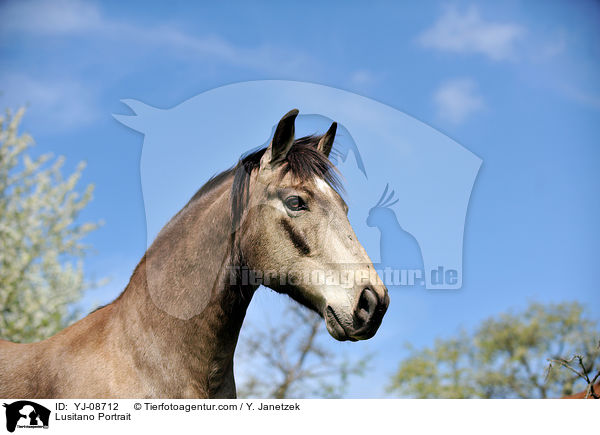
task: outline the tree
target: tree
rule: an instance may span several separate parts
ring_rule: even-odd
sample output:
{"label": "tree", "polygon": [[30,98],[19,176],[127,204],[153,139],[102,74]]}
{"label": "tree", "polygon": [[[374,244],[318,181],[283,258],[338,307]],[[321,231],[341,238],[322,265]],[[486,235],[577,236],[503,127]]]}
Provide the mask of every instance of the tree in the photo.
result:
{"label": "tree", "polygon": [[[548,374],[550,374],[555,364],[561,368],[567,369],[585,381],[586,385],[586,390],[568,398],[587,398],[600,399],[600,370],[597,369],[595,375],[588,371],[593,365],[586,364],[585,357],[581,355],[573,355],[570,359],[562,358],[557,358],[549,359]],[[598,346],[600,349],[600,341]]]}
{"label": "tree", "polygon": [[522,312],[503,314],[485,321],[472,333],[462,331],[455,337],[447,339],[438,339],[432,347],[421,349],[410,349],[410,356],[402,361],[388,389],[392,393],[420,398],[552,398],[572,394],[587,387],[578,375],[568,370],[547,370],[549,360],[572,354],[581,355],[589,374],[600,365],[600,351],[598,347],[600,332],[597,322],[589,320],[581,303],[546,304],[532,303]]}
{"label": "tree", "polygon": [[82,293],[91,284],[84,279],[82,260],[88,248],[80,240],[97,227],[96,223],[76,223],[79,213],[91,199],[93,186],[89,184],[82,194],[75,189],[85,164],[80,163],[74,173],[64,180],[61,174],[64,158],[58,158],[51,162],[52,156],[48,154],[32,160],[26,153],[34,142],[28,134],[19,134],[19,125],[25,109],[21,109],[13,115],[9,110],[0,120],[0,311],[0,338],[18,342],[38,341],[54,334],[74,320],[79,315],[68,306],[81,297]]}
{"label": "tree", "polygon": [[331,340],[323,325],[323,319],[313,312],[299,305],[291,300],[284,314],[284,324],[276,327],[259,328],[251,325],[249,334],[243,334],[247,337],[241,344],[241,354],[248,371],[241,376],[242,382],[238,389],[238,397],[269,398],[305,398],[309,397],[328,398],[336,398],[344,395],[350,378],[354,376],[361,376],[365,371],[369,358],[368,356],[358,360],[349,360],[336,354],[320,344],[321,340]]}

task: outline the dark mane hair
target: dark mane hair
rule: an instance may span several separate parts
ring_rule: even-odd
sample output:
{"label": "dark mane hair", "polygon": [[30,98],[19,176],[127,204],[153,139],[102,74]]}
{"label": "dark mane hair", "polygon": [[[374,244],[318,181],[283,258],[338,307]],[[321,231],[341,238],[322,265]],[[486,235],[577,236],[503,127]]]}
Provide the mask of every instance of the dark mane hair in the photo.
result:
{"label": "dark mane hair", "polygon": [[[322,136],[318,135],[310,135],[295,140],[293,145],[287,155],[280,173],[282,179],[286,174],[291,173],[293,177],[299,181],[307,181],[315,177],[322,179],[337,191],[342,189],[341,183],[334,166],[326,156],[317,150],[317,146]],[[241,157],[237,165],[232,169],[234,176],[231,192],[231,206],[232,230],[237,229],[248,200],[249,179],[252,171],[259,167],[261,159],[267,148],[262,148]]]}
{"label": "dark mane hair", "polygon": [[[291,173],[293,177],[300,181],[306,181],[314,177],[322,179],[339,192],[343,189],[338,174],[330,160],[316,148],[323,135],[309,135],[295,140],[284,161],[280,176],[284,177],[287,173]],[[233,173],[234,178],[231,190],[231,220],[233,233],[237,229],[248,200],[249,179],[252,172],[259,167],[261,159],[267,148],[262,148],[243,155],[235,166],[209,179],[194,195],[189,202],[192,203],[219,185]]]}

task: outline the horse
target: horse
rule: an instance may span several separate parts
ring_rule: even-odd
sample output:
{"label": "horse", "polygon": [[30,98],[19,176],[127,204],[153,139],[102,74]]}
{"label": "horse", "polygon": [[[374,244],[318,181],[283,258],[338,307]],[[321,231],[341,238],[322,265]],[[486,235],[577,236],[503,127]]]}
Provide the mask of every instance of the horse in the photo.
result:
{"label": "horse", "polygon": [[600,381],[595,384],[590,384],[586,390],[570,395],[561,397],[561,399],[600,399]]}
{"label": "horse", "polygon": [[[329,158],[337,128],[335,121],[325,134],[295,138],[295,121],[299,111],[295,108],[280,119],[268,146],[245,155],[231,168],[211,178],[161,230],[136,267],[126,288],[112,303],[100,308],[48,339],[35,343],[0,342],[0,397],[41,398],[236,398],[233,358],[243,320],[253,295],[261,284],[293,299],[322,316],[329,334],[337,340],[364,340],[375,336],[389,304],[387,288],[377,274],[367,253],[356,237],[347,217],[348,207],[343,199],[340,178]],[[321,272],[327,273],[327,280],[309,278]],[[351,274],[353,279],[340,279]]]}

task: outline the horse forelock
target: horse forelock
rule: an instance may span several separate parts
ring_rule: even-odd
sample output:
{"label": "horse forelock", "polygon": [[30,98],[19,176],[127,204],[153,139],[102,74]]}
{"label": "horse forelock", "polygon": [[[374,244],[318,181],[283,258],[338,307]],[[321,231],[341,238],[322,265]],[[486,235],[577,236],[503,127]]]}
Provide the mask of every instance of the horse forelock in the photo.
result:
{"label": "horse forelock", "polygon": [[[303,183],[316,179],[321,179],[338,192],[342,190],[342,185],[336,169],[330,160],[316,148],[323,135],[311,135],[297,139],[284,160],[278,174],[278,181],[282,180],[289,172],[296,181]],[[239,228],[240,221],[249,199],[249,188],[251,175],[260,165],[261,159],[267,148],[263,148],[242,156],[237,165],[232,169],[234,176],[231,192],[231,213],[233,229]]]}

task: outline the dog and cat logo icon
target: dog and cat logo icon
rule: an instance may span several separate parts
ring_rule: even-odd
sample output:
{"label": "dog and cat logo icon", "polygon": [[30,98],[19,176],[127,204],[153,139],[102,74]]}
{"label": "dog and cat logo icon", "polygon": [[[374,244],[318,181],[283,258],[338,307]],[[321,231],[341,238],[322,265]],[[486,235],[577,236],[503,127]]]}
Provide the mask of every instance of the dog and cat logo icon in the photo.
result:
{"label": "dog and cat logo icon", "polygon": [[24,428],[28,429],[43,428],[47,429],[49,425],[50,415],[51,411],[45,407],[34,402],[25,400],[21,400],[8,404],[2,404],[6,409],[6,428],[10,433],[14,432],[16,428],[22,429]]}

